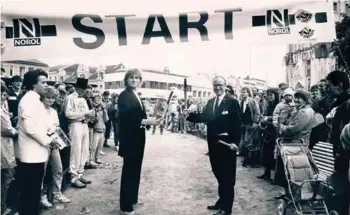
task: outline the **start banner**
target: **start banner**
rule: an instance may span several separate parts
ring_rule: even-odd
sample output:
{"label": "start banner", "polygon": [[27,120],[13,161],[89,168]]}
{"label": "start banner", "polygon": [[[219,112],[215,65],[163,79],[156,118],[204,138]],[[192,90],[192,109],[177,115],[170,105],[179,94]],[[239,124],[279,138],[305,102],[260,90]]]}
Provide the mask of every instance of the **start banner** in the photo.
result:
{"label": "start banner", "polygon": [[117,49],[124,49],[130,46],[150,46],[157,44],[179,45],[189,43],[224,43],[229,46],[235,44],[251,46],[261,44],[285,44],[331,42],[336,39],[334,16],[331,1],[313,1],[280,3],[273,6],[254,8],[237,7],[233,8],[212,8],[195,12],[177,11],[171,14],[162,12],[145,14],[121,11],[110,9],[104,13],[98,9],[100,4],[96,4],[96,13],[78,8],[68,8],[68,4],[62,9],[41,11],[39,3],[23,7],[21,1],[15,2],[2,6],[1,22],[2,40],[1,44],[2,54],[2,60],[11,60],[54,57],[85,56],[99,56],[112,53]]}

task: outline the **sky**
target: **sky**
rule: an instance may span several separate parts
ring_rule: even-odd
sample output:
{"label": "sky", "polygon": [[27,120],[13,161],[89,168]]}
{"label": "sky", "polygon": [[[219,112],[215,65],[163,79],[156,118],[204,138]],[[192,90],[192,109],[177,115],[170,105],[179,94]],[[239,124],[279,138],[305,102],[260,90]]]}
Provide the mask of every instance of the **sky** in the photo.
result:
{"label": "sky", "polygon": [[[38,59],[52,66],[60,64],[81,63],[90,66],[107,65],[123,63],[127,67],[136,67],[161,70],[167,66],[172,73],[194,76],[199,73],[212,74],[216,73],[225,76],[233,75],[243,77],[247,76],[267,80],[270,86],[275,86],[281,82],[285,81],[285,68],[283,59],[287,51],[287,45],[261,46],[248,46],[232,45],[228,43],[218,44],[207,42],[193,44],[189,43],[183,44],[169,45],[164,42],[156,45],[148,46],[139,46],[124,48],[116,48],[113,55],[89,58],[85,56],[83,57],[78,56],[66,58],[46,58]],[[98,13],[99,12],[106,14],[116,8],[120,11],[130,12],[131,11],[138,14],[152,13],[173,14],[180,12],[239,7],[255,7],[257,8],[278,2],[287,2],[306,1],[304,0],[246,0],[242,1],[226,0],[202,0],[200,5],[195,1],[178,0],[174,1],[154,0],[148,0],[146,5],[138,6],[141,1],[131,0],[125,1],[117,0],[113,1],[109,0],[99,0],[98,8],[95,1],[77,0],[69,2],[68,0],[62,0],[55,4],[54,1],[34,0],[27,0],[21,1],[29,4],[40,3],[41,8],[36,9],[42,13],[54,13],[59,10],[61,14],[72,12],[73,8],[79,7],[82,12]],[[14,7],[12,11],[16,11]]]}

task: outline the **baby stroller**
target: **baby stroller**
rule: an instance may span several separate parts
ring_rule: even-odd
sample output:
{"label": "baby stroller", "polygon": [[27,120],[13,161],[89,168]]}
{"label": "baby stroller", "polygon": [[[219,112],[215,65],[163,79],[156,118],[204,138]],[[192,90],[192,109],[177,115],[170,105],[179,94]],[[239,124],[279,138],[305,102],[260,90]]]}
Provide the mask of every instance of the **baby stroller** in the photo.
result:
{"label": "baby stroller", "polygon": [[284,215],[338,215],[337,211],[328,211],[325,201],[326,194],[329,185],[322,181],[318,180],[318,169],[307,146],[302,139],[295,140],[278,138],[276,141],[279,152],[280,152],[284,168],[284,172],[287,180],[287,192],[284,199],[279,199],[277,205],[277,215]]}

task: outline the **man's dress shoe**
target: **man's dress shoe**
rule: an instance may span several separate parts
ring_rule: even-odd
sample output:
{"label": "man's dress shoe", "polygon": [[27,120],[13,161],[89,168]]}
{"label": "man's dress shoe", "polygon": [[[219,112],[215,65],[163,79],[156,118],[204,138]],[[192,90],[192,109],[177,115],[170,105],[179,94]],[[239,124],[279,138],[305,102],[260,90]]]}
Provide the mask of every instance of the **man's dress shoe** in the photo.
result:
{"label": "man's dress shoe", "polygon": [[222,210],[220,210],[215,213],[212,215],[231,215],[231,213],[228,213]]}
{"label": "man's dress shoe", "polygon": [[211,205],[206,207],[208,208],[206,209],[211,210],[220,210],[220,207],[216,205]]}

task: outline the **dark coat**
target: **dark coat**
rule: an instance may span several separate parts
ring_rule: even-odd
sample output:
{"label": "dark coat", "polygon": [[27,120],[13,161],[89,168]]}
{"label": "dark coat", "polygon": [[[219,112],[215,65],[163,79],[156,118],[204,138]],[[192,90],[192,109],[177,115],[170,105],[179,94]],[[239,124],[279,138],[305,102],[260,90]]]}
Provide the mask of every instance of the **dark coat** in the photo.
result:
{"label": "dark coat", "polygon": [[21,90],[18,96],[17,95],[14,91],[12,87],[9,88],[8,97],[8,104],[9,112],[12,113],[11,121],[12,125],[12,126],[16,127],[17,121],[16,119],[18,115],[18,106],[21,99],[24,96],[25,92],[26,91]]}
{"label": "dark coat", "polygon": [[241,121],[240,108],[239,104],[237,100],[226,95],[223,99],[215,113],[213,113],[213,109],[215,98],[210,99],[201,114],[190,114],[187,120],[194,122],[201,123],[207,123],[207,137],[209,142],[214,139],[217,139],[218,135],[224,133],[228,133],[227,142],[239,144],[241,137],[241,132],[242,128]]}
{"label": "dark coat", "polygon": [[118,98],[119,120],[119,135],[120,139],[119,154],[121,157],[130,156],[134,156],[143,153],[145,144],[145,128],[141,128],[141,121],[147,118],[144,105],[141,106],[134,92],[130,89],[127,88],[123,91],[122,91]]}
{"label": "dark coat", "polygon": [[[207,124],[207,137],[209,152],[209,156],[212,170],[217,179],[221,178],[225,178],[235,184],[236,172],[236,152],[231,150],[226,146],[218,143],[218,139],[230,143],[234,143],[238,145],[241,139],[242,125],[239,104],[237,100],[226,95],[215,112],[213,110],[215,98],[209,100],[202,113],[198,113],[196,114],[192,113],[188,116],[187,120],[194,122]],[[228,135],[221,135],[226,133]]]}

